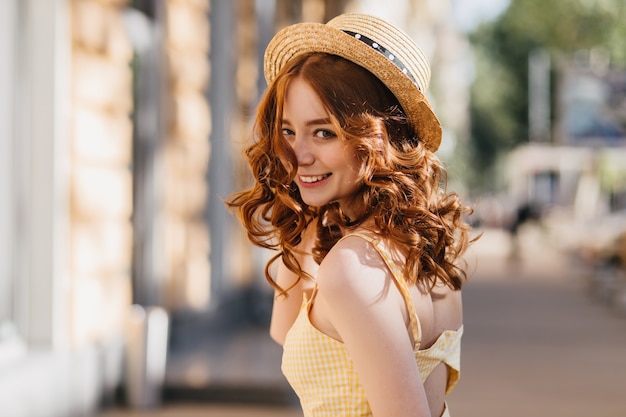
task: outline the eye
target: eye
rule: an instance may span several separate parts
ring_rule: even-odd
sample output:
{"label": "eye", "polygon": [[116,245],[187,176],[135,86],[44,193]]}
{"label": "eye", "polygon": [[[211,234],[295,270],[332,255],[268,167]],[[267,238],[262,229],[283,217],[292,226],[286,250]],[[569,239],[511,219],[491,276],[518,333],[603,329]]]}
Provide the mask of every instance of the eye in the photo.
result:
{"label": "eye", "polygon": [[282,135],[287,138],[288,137],[295,135],[295,132],[288,128],[282,128]]}
{"label": "eye", "polygon": [[327,139],[333,138],[337,136],[336,135],[333,131],[324,129],[319,129],[314,132],[314,136],[318,138]]}

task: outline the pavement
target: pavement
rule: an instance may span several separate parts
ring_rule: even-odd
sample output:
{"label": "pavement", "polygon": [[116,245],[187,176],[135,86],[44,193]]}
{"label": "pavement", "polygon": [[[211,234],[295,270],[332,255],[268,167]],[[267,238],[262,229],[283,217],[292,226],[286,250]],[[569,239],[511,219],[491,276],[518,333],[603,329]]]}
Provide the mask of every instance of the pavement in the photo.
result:
{"label": "pavement", "polygon": [[452,415],[471,417],[522,416],[613,417],[626,415],[626,318],[592,296],[589,286],[592,271],[551,245],[535,230],[525,236],[522,253],[516,262],[506,256],[507,236],[493,232],[484,238],[491,241],[483,242],[476,273],[464,290],[465,329],[462,356],[462,378],[449,399]]}
{"label": "pavement", "polygon": [[[465,328],[462,355],[462,378],[448,400],[453,417],[515,417],[530,416],[605,417],[626,416],[626,318],[593,296],[589,288],[591,271],[559,250],[552,241],[535,228],[520,234],[520,254],[510,257],[510,237],[503,231],[488,229],[467,256],[472,277],[464,288]],[[105,409],[98,417],[302,417],[301,411],[279,372],[280,348],[273,345],[262,324],[229,336],[212,345],[178,350],[180,354],[168,366],[170,394],[166,388],[163,406],[150,410],[139,410],[122,407]]]}

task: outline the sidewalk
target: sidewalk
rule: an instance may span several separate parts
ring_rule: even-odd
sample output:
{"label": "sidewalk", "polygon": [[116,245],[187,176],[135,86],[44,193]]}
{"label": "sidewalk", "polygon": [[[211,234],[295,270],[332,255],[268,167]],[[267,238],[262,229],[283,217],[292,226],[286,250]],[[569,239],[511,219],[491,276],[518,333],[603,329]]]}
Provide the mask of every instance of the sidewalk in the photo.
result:
{"label": "sidewalk", "polygon": [[[594,301],[587,292],[584,272],[573,265],[532,231],[524,235],[522,252],[518,261],[508,261],[509,238],[503,231],[486,231],[469,256],[474,273],[464,290],[465,333],[463,341],[461,381],[448,399],[452,415],[460,417],[520,417],[525,416],[609,417],[626,416],[626,318],[617,316],[604,306]],[[123,410],[109,410],[98,417],[270,417],[302,417],[295,404],[258,406],[250,405],[225,405],[218,402],[205,401],[192,403],[166,402],[162,409],[149,412]],[[279,359],[272,345],[268,344],[261,364],[267,372],[278,372]],[[240,336],[237,357],[245,362],[245,355],[255,355],[251,336]],[[239,368],[239,377],[245,378],[244,365]]]}
{"label": "sidewalk", "polygon": [[533,234],[525,235],[520,262],[509,262],[504,255],[507,249],[506,236],[493,231],[476,247],[480,254],[476,274],[464,289],[465,332],[463,343],[461,381],[449,399],[452,415],[467,417],[520,417],[525,416],[610,417],[626,415],[626,319],[618,316],[605,306],[596,302],[588,293],[586,271]]}
{"label": "sidewalk", "polygon": [[199,403],[199,404],[168,405],[156,410],[146,411],[119,409],[108,410],[97,417],[302,417],[300,410],[294,407],[241,406]]}

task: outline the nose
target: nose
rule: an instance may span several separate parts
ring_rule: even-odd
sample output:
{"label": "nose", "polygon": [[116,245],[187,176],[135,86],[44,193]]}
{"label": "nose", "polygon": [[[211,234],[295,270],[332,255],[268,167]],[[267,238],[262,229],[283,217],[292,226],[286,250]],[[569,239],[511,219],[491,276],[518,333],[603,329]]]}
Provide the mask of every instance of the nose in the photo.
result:
{"label": "nose", "polygon": [[292,147],[296,156],[296,159],[299,166],[303,166],[310,165],[314,162],[314,155],[309,142],[306,137],[304,137],[301,135],[297,135],[295,140],[292,144]]}

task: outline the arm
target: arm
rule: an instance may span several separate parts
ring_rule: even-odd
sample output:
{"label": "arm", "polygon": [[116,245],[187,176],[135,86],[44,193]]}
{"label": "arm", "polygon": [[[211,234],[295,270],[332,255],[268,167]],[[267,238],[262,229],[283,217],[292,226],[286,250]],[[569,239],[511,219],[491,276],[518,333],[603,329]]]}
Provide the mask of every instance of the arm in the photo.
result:
{"label": "arm", "polygon": [[374,415],[387,417],[400,416],[430,416],[429,406],[416,362],[406,323],[406,305],[380,255],[364,240],[357,238],[348,238],[338,244],[327,256],[320,268],[318,275],[318,293],[315,307],[323,311],[350,353]]}
{"label": "arm", "polygon": [[[279,291],[275,291],[270,328],[270,337],[280,345],[283,345],[287,333],[296,319],[300,309],[303,297],[303,282],[302,280],[287,292],[287,296],[283,295],[279,295]],[[290,287],[296,281],[297,276],[286,267],[282,261],[280,261],[276,279],[277,284],[284,288]]]}
{"label": "arm", "polygon": [[[275,293],[270,329],[270,337],[279,344],[283,345],[287,333],[296,319],[302,304],[303,296],[304,291],[310,294],[315,283],[307,279],[301,279],[295,286],[288,291],[288,296],[279,296],[278,290]],[[315,226],[310,226],[305,232],[301,243],[298,248],[303,252],[295,255],[302,268],[312,276],[316,276],[317,272],[318,266],[313,260],[310,254],[315,240]],[[276,283],[283,288],[289,288],[297,279],[297,275],[288,269],[281,260],[278,267],[276,279]]]}

